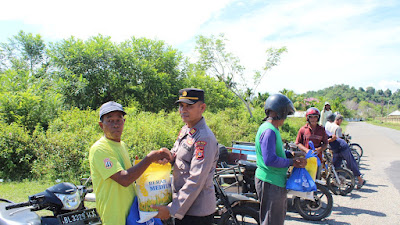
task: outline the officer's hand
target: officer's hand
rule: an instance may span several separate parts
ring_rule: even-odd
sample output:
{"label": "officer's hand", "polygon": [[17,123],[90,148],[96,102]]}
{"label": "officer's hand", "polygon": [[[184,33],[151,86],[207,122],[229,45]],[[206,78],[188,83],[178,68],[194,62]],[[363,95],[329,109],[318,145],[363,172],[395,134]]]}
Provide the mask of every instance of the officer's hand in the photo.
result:
{"label": "officer's hand", "polygon": [[307,159],[303,158],[294,158],[293,161],[293,166],[297,168],[303,168],[305,167],[307,163]]}
{"label": "officer's hand", "polygon": [[167,219],[171,216],[170,215],[168,208],[166,206],[158,205],[151,205],[151,208],[156,209],[158,210],[158,214],[154,217],[162,219],[163,220]]}

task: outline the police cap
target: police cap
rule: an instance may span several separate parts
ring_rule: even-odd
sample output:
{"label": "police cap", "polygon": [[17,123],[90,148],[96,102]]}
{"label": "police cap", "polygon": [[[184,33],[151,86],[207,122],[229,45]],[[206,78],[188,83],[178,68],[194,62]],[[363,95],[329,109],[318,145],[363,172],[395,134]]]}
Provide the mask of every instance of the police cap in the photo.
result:
{"label": "police cap", "polygon": [[204,101],[204,92],[202,89],[190,88],[184,88],[186,89],[181,89],[179,92],[179,100],[178,100],[174,103],[181,103],[179,102],[190,104],[194,104],[199,101],[205,102]]}

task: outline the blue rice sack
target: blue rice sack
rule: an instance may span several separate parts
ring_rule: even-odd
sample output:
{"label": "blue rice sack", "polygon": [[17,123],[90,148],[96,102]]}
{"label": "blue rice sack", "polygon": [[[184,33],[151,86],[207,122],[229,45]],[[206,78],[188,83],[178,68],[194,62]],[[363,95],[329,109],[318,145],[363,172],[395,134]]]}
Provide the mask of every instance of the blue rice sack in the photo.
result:
{"label": "blue rice sack", "polygon": [[152,218],[149,220],[145,222],[142,223],[136,222],[140,220],[139,212],[138,201],[137,197],[135,195],[134,201],[131,207],[128,215],[126,221],[126,225],[163,225],[162,221],[158,218]]}

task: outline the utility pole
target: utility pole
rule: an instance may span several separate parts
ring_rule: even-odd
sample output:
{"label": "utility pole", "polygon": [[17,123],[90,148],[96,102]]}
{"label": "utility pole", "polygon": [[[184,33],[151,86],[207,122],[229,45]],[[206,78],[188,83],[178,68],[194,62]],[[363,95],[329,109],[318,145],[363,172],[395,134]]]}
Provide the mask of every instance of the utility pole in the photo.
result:
{"label": "utility pole", "polygon": [[387,118],[389,115],[389,107],[391,100],[388,100],[387,109]]}

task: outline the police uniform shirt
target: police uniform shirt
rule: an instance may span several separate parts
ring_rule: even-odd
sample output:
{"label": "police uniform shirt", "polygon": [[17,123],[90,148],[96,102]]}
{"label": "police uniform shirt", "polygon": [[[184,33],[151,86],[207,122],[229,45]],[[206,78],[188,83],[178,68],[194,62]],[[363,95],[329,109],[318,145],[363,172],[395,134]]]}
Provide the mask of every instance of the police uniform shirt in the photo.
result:
{"label": "police uniform shirt", "polygon": [[208,216],[215,212],[216,203],[215,192],[213,184],[213,178],[218,158],[218,143],[213,133],[206,124],[205,119],[203,118],[192,128],[188,128],[186,125],[182,128],[171,152],[175,157],[175,161],[173,167],[173,202],[169,204],[170,214],[178,219],[182,219],[185,215],[198,216]]}

